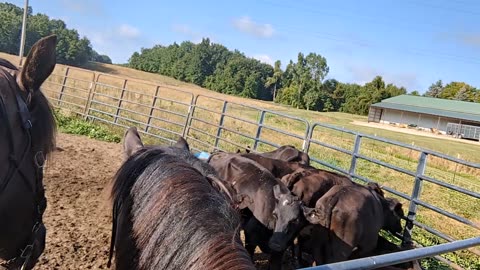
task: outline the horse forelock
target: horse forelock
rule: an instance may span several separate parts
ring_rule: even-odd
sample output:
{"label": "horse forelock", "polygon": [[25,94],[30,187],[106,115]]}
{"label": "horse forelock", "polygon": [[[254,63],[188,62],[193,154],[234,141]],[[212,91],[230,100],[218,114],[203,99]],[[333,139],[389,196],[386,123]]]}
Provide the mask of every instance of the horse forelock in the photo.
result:
{"label": "horse forelock", "polygon": [[[139,269],[176,268],[185,267],[185,263],[192,260],[205,249],[205,245],[213,235],[225,235],[232,240],[239,224],[239,216],[224,196],[214,189],[207,179],[189,164],[175,156],[170,155],[158,149],[152,149],[143,148],[137,152],[126,161],[119,170],[113,184],[112,195],[114,207],[130,208],[131,227],[130,245],[137,248],[137,260]],[[125,250],[130,247],[117,247]]]}

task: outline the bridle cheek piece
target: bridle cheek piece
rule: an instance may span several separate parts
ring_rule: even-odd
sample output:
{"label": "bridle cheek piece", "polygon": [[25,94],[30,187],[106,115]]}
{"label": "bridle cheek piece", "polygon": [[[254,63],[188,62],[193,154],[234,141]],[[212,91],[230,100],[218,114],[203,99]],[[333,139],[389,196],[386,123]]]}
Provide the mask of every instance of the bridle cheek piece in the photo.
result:
{"label": "bridle cheek piece", "polygon": [[[31,268],[31,264],[32,256],[35,250],[39,236],[44,237],[46,230],[43,224],[43,214],[46,208],[46,201],[43,183],[43,169],[46,161],[45,156],[42,150],[35,151],[32,142],[31,129],[33,128],[30,111],[28,107],[32,99],[33,91],[29,89],[27,90],[28,94],[25,100],[19,92],[18,84],[13,89],[19,114],[23,129],[27,137],[27,145],[19,160],[15,157],[16,151],[13,139],[14,134],[7,113],[6,105],[3,96],[0,94],[0,120],[3,120],[7,129],[7,135],[10,147],[10,153],[9,155],[10,165],[7,171],[6,178],[0,181],[0,196],[14,177],[18,175],[22,178],[25,183],[34,193],[35,206],[34,223],[27,242],[24,248],[19,251],[19,255],[12,259],[0,264],[0,266],[9,269],[12,267],[20,268],[22,270],[27,270]],[[32,152],[33,156],[32,163],[35,169],[35,186],[32,186],[28,178],[22,171],[21,168],[29,152]],[[15,72],[0,65],[0,69],[5,69],[15,82]]]}

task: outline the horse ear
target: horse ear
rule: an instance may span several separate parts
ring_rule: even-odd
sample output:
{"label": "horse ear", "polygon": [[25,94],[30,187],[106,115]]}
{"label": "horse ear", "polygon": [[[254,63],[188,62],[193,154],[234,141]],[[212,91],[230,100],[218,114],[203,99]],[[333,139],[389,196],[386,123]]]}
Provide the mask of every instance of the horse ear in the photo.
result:
{"label": "horse ear", "polygon": [[126,159],[136,152],[138,150],[144,146],[142,142],[139,134],[136,128],[137,127],[131,127],[125,132],[124,139],[124,143],[123,147],[124,153],[124,158]]}
{"label": "horse ear", "polygon": [[186,150],[186,151],[190,151],[189,145],[187,141],[182,137],[180,136],[175,145],[174,146],[174,147]]}
{"label": "horse ear", "polygon": [[38,91],[40,87],[53,71],[56,64],[56,53],[57,35],[52,35],[41,39],[34,44],[26,58],[24,66],[22,68],[20,75],[20,82],[24,88],[33,91]]}

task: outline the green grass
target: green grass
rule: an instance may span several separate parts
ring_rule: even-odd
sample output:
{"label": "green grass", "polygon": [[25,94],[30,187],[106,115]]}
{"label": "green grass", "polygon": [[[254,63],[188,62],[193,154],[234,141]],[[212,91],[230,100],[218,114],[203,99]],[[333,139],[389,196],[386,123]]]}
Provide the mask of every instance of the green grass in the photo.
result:
{"label": "green grass", "polygon": [[110,142],[114,142],[118,143],[121,141],[121,137],[117,134],[114,133],[107,128],[91,122],[82,119],[76,116],[67,116],[63,114],[57,110],[55,113],[55,117],[59,130],[64,133],[70,134],[83,135],[93,139]]}

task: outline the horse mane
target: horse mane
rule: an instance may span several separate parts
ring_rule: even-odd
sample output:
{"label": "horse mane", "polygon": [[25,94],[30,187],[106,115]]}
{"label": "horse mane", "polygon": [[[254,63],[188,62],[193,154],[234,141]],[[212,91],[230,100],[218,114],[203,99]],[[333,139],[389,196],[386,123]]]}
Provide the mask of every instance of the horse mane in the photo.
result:
{"label": "horse mane", "polygon": [[[116,257],[118,269],[201,269],[208,260],[208,256],[203,256],[206,249],[212,250],[212,241],[222,243],[233,248],[238,245],[238,229],[240,224],[239,215],[221,193],[217,191],[201,173],[179,157],[170,154],[163,148],[146,147],[137,151],[125,161],[117,172],[113,181],[111,194],[114,218],[118,218],[124,227],[122,231],[117,231],[116,244]],[[245,259],[250,261],[249,254],[245,251]],[[235,247],[238,253],[239,247]]]}
{"label": "horse mane", "polygon": [[[44,94],[38,89],[34,89],[29,108],[32,118],[33,127],[31,128],[32,143],[36,151],[41,150],[46,156],[54,150],[56,143],[56,125],[52,107]],[[14,71],[20,71],[17,67],[7,60],[0,58],[0,66],[10,69]],[[18,91],[18,89],[14,89],[14,91]]]}

